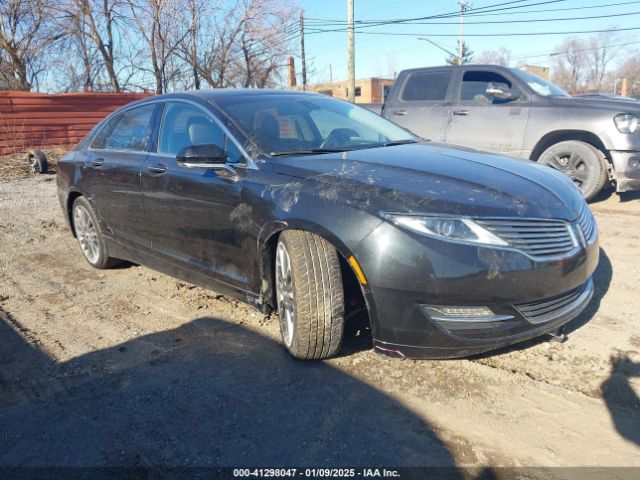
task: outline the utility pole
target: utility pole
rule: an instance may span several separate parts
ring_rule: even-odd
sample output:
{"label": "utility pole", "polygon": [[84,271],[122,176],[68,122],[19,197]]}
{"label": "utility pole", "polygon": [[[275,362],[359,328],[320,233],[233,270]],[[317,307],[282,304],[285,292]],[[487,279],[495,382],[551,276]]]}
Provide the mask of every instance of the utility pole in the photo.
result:
{"label": "utility pole", "polygon": [[348,28],[348,85],[349,83],[348,92],[348,101],[355,104],[355,57],[354,34],[354,0],[347,0]]}
{"label": "utility pole", "polygon": [[300,16],[300,21],[301,43],[301,60],[302,80],[303,90],[306,91],[307,89],[306,63],[305,51],[304,36],[304,13],[301,9]]}
{"label": "utility pole", "polygon": [[457,2],[460,6],[460,11],[459,34],[458,57],[458,64],[462,64],[463,53],[464,39],[464,15],[465,11],[471,8],[472,4],[471,0],[457,0]]}

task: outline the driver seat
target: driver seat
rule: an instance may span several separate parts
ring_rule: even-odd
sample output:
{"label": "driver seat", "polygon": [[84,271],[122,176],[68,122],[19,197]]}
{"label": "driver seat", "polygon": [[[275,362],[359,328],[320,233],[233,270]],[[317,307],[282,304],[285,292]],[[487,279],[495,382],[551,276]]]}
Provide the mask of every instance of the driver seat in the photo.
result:
{"label": "driver seat", "polygon": [[257,142],[264,148],[276,151],[281,149],[280,127],[278,122],[274,115],[269,112],[258,112],[255,117],[254,122],[254,129]]}

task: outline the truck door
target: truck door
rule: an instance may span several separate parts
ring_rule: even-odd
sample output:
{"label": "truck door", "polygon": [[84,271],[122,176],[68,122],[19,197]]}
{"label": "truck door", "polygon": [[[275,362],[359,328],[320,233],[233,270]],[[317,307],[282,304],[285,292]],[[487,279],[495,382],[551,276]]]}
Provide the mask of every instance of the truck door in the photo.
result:
{"label": "truck door", "polygon": [[451,121],[446,136],[446,142],[514,156],[523,156],[522,147],[524,134],[530,110],[527,98],[506,75],[496,72],[478,69],[465,69],[458,90],[454,95],[455,100],[451,108]]}
{"label": "truck door", "polygon": [[389,103],[385,106],[384,117],[411,131],[418,136],[435,141],[444,141],[448,122],[448,112],[447,95],[450,89],[450,82],[452,75],[452,69],[431,69],[422,71],[418,70],[408,71],[404,77],[401,75],[397,82],[401,89],[389,99]]}

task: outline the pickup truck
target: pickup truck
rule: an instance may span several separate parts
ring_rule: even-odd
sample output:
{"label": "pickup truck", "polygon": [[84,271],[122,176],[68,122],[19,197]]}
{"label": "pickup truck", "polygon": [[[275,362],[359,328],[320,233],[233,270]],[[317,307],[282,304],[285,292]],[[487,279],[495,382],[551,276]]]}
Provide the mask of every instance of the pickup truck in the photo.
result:
{"label": "pickup truck", "polygon": [[420,136],[431,140],[456,144],[535,161],[561,171],[570,177],[580,189],[587,200],[593,199],[609,182],[615,182],[617,192],[640,189],[640,103],[631,101],[572,97],[561,89],[535,75],[519,69],[490,65],[463,65],[410,69],[400,73],[382,108],[381,115]]}

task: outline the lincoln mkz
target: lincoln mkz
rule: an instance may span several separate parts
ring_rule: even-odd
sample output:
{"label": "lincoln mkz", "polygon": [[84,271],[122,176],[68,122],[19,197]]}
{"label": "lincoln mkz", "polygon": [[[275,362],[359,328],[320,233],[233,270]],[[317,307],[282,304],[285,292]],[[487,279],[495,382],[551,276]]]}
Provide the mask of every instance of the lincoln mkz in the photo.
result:
{"label": "lincoln mkz", "polygon": [[476,354],[557,330],[584,310],[593,293],[592,274],[598,262],[598,233],[594,219],[578,188],[564,174],[530,162],[429,142],[358,106],[318,94],[261,90],[222,90],[206,92],[162,95],[132,103],[112,113],[60,161],[57,178],[59,200],[84,256],[93,267],[106,268],[124,259],[250,303],[265,312],[277,311],[284,345],[293,356],[304,359],[330,358],[340,351],[345,324],[358,307],[368,313],[374,348],[382,353],[417,358],[450,358]]}

